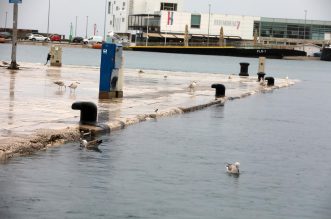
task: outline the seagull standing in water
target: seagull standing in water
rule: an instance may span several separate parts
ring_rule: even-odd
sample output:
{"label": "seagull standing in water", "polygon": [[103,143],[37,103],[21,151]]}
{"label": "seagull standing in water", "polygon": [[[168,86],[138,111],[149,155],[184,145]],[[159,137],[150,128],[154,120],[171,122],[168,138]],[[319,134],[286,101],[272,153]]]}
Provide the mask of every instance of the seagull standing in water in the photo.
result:
{"label": "seagull standing in water", "polygon": [[55,81],[54,84],[58,85],[61,90],[63,86],[65,89],[66,87],[66,86],[64,82],[62,81]]}
{"label": "seagull standing in water", "polygon": [[240,164],[239,162],[235,162],[234,164],[227,163],[226,165],[226,169],[228,173],[233,174],[239,174],[239,168]]}
{"label": "seagull standing in water", "polygon": [[194,91],[197,85],[197,83],[198,82],[194,81],[193,82],[192,81],[188,87],[190,90],[190,91]]}
{"label": "seagull standing in water", "polygon": [[79,86],[77,85],[81,83],[77,82],[74,82],[72,83],[68,86],[70,89],[71,92],[73,88],[74,92],[75,92],[75,89]]}

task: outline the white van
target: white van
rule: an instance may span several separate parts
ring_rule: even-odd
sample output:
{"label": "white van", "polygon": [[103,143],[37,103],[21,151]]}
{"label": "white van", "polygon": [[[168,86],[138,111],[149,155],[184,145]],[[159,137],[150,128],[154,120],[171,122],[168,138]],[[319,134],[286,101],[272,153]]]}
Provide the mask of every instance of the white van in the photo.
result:
{"label": "white van", "polygon": [[103,41],[103,37],[101,36],[92,36],[87,39],[85,39],[83,40],[84,44],[87,44],[100,43],[100,45]]}

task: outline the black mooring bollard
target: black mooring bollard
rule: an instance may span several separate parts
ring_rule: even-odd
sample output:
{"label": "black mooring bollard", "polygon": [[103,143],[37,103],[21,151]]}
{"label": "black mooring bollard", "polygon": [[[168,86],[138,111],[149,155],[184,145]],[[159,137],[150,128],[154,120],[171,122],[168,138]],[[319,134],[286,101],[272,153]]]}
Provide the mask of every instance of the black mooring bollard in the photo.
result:
{"label": "black mooring bollard", "polygon": [[226,89],[224,85],[222,84],[212,84],[211,88],[215,88],[216,90],[215,97],[217,98],[226,96],[225,95],[225,91]]}
{"label": "black mooring bollard", "polygon": [[241,68],[240,71],[239,76],[249,76],[248,71],[248,66],[251,64],[249,63],[240,63]]}
{"label": "black mooring bollard", "polygon": [[262,81],[260,80],[262,79],[263,81],[266,74],[263,72],[259,72],[258,74],[257,72],[258,78],[258,82]]}
{"label": "black mooring bollard", "polygon": [[79,110],[81,111],[80,118],[80,123],[82,124],[95,125],[97,121],[97,107],[94,103],[90,102],[76,102],[72,104],[72,109],[75,110]]}
{"label": "black mooring bollard", "polygon": [[267,85],[270,86],[274,86],[275,80],[273,77],[266,77],[265,80],[267,81]]}

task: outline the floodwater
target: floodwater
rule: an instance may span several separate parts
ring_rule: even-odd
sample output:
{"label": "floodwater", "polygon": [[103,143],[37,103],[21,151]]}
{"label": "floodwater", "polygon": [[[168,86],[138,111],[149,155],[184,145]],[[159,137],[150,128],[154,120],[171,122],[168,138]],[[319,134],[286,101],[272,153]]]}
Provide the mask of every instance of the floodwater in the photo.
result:
{"label": "floodwater", "polygon": [[[304,218],[329,219],[331,214],[331,166],[327,163],[331,155],[330,139],[331,105],[330,99],[331,87],[330,62],[304,61],[268,60],[266,67],[267,74],[277,77],[288,76],[302,81],[291,87],[255,95],[243,99],[226,102],[224,106],[216,106],[200,111],[138,124],[102,137],[104,141],[100,146],[102,153],[78,149],[78,144],[68,144],[62,147],[54,148],[29,156],[15,158],[0,166],[0,218],[237,218]],[[125,52],[126,67],[172,70],[224,73],[239,73],[239,62],[246,61],[251,63],[250,72],[254,72],[257,67],[257,59],[229,57],[130,52]],[[241,162],[241,174],[238,178],[225,173],[225,162]],[[77,60],[66,64],[79,64],[86,63],[81,50],[70,49],[70,54],[76,54]],[[20,54],[26,47],[21,47],[19,55],[22,61],[33,61]],[[4,58],[3,50],[4,46],[0,45],[0,60]]]}

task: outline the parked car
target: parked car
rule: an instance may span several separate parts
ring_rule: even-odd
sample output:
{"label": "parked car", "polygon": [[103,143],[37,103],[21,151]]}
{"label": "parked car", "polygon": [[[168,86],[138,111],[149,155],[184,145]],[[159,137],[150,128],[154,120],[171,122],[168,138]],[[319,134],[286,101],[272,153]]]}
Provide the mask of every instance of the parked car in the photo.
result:
{"label": "parked car", "polygon": [[87,44],[100,43],[100,45],[103,41],[103,37],[101,36],[92,36],[87,39],[85,39],[83,40],[84,44]]}
{"label": "parked car", "polygon": [[55,35],[51,35],[50,38],[51,41],[61,41],[61,36],[57,34],[53,34]]}
{"label": "parked car", "polygon": [[49,38],[39,34],[32,34],[29,36],[29,40],[36,41],[49,41],[50,39]]}
{"label": "parked car", "polygon": [[82,43],[84,39],[83,37],[74,37],[72,41],[74,43]]}
{"label": "parked car", "polygon": [[0,32],[0,38],[4,38],[7,39],[12,37],[11,33],[9,32]]}
{"label": "parked car", "polygon": [[25,34],[25,35],[24,39],[27,40],[29,40],[29,38],[32,34],[33,36],[33,33],[29,33]]}

